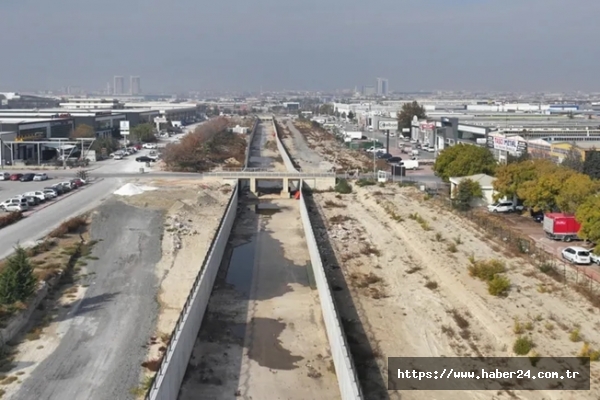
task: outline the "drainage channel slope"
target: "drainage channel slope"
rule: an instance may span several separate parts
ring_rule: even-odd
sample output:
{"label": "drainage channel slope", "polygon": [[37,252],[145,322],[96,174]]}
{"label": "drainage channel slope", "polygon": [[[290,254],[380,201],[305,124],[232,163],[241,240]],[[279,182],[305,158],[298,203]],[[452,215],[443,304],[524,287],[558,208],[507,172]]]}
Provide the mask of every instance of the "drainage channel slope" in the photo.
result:
{"label": "drainage channel slope", "polygon": [[[237,217],[215,283],[209,303],[179,395],[179,400],[198,399],[220,400],[238,397],[246,399],[340,399],[340,394],[320,307],[320,302],[310,267],[310,256],[305,240],[298,200],[280,198],[281,182],[266,182],[258,181],[257,191],[265,194],[260,197],[246,191],[240,194]],[[259,124],[251,146],[250,167],[275,169],[281,166],[272,122],[264,121]]]}

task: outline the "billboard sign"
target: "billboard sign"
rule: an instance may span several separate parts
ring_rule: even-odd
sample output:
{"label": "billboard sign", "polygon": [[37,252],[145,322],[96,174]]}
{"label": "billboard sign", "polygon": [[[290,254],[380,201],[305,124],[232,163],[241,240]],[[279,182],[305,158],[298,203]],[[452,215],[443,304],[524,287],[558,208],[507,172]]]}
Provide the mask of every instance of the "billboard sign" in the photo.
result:
{"label": "billboard sign", "polygon": [[398,130],[398,121],[391,121],[393,120],[384,121],[380,120],[378,123],[378,130],[382,131],[391,130],[395,131]]}
{"label": "billboard sign", "polygon": [[129,121],[120,121],[120,133],[123,135],[128,135],[129,133],[130,126]]}
{"label": "billboard sign", "polygon": [[515,138],[499,137],[493,137],[493,148],[497,150],[506,151],[513,153],[521,152],[526,149],[526,143],[522,141]]}

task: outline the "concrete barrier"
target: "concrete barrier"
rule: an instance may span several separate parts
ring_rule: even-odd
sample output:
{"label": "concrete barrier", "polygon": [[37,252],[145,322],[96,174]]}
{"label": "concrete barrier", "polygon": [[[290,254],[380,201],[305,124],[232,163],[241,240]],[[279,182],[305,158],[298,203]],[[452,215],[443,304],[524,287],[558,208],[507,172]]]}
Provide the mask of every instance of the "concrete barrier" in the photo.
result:
{"label": "concrete barrier", "polygon": [[248,139],[248,143],[245,157],[244,168],[248,168],[250,158],[251,150],[252,143],[256,132],[257,127],[260,121],[260,120],[257,115],[251,132]]}
{"label": "concrete barrier", "polygon": [[210,246],[209,250],[190,292],[172,334],[161,364],[145,397],[146,400],[170,400],[177,399],[181,384],[188,366],[189,360],[206,310],[213,286],[236,215],[239,189],[237,184],[235,186],[225,212]]}
{"label": "concrete barrier", "polygon": [[[307,207],[302,194],[300,200],[300,212],[313,272],[319,296],[322,314],[334,364],[342,400],[362,400],[363,396],[348,345],[327,279],[314,232],[309,217]],[[276,129],[276,139],[278,148],[285,165],[289,172],[297,172],[286,149],[279,137],[279,133]],[[301,180],[300,185],[301,193],[303,184]]]}

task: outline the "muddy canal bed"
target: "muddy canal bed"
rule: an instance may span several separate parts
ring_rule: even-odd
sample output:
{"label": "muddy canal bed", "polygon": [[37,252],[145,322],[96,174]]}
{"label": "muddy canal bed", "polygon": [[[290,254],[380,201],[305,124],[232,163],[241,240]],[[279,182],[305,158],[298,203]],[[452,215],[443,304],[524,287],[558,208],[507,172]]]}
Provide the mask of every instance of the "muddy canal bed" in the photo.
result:
{"label": "muddy canal bed", "polygon": [[310,272],[310,262],[300,218],[298,201],[291,199],[262,201],[242,199],[240,208],[207,310],[179,396],[181,400],[208,398],[218,400],[238,397],[249,399],[340,399],[339,391],[321,313],[318,295]]}

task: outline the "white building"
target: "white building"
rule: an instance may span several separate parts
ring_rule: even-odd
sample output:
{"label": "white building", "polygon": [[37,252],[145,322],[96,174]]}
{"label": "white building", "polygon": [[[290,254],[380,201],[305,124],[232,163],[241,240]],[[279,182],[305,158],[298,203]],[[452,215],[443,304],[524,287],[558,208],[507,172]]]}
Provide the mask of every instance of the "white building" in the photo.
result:
{"label": "white building", "polygon": [[470,205],[474,207],[481,206],[485,206],[495,203],[493,198],[496,193],[493,188],[494,177],[484,174],[476,174],[476,175],[461,177],[452,177],[449,179],[451,186],[451,198],[455,198],[455,190],[462,180],[466,179],[470,179],[475,182],[479,183],[482,190],[482,198],[478,199],[473,199]]}

